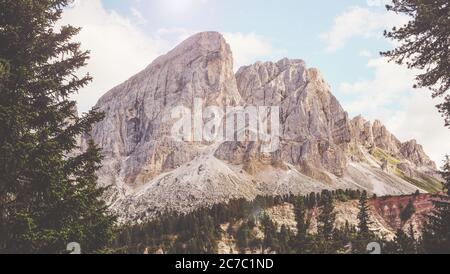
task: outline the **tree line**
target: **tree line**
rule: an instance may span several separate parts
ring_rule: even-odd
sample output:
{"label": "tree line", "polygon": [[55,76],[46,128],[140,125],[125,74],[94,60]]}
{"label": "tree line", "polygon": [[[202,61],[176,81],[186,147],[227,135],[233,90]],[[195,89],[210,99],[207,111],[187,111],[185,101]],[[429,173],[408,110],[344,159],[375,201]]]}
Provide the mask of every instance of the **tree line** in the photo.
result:
{"label": "tree line", "polygon": [[[115,243],[116,252],[124,253],[204,254],[218,253],[218,242],[225,238],[232,238],[238,248],[229,252],[249,253],[308,254],[368,254],[367,245],[373,242],[381,244],[383,253],[398,254],[437,253],[449,253],[448,236],[450,226],[448,226],[448,208],[449,202],[446,196],[437,196],[434,200],[435,208],[424,222],[424,232],[418,231],[411,225],[406,231],[399,229],[394,239],[390,241],[372,229],[371,213],[367,191],[347,190],[326,191],[303,196],[292,195],[272,197],[260,196],[252,201],[241,199],[233,200],[228,203],[215,205],[211,208],[205,208],[186,215],[168,214],[148,223],[123,228],[122,232]],[[336,227],[335,202],[344,202],[357,199],[359,203],[358,223],[355,227],[347,222],[343,227]],[[293,204],[296,226],[295,232],[285,225],[279,227],[270,217],[266,210],[286,203]],[[413,199],[402,211],[399,217],[404,224],[415,214]],[[317,212],[316,227],[312,226],[313,212]]]}

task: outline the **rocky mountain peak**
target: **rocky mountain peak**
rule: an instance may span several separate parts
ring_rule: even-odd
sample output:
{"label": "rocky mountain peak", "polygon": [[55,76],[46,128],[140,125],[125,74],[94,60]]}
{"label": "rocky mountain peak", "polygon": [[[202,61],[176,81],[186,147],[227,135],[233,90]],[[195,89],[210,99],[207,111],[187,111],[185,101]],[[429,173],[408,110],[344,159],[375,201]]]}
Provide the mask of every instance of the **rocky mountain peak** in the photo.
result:
{"label": "rocky mountain peak", "polygon": [[[166,211],[188,212],[197,208],[239,198],[251,199],[258,195],[278,195],[316,192],[326,189],[358,188],[381,195],[411,193],[421,189],[411,183],[381,167],[387,161],[374,155],[373,148],[377,148],[388,156],[409,162],[402,166],[403,173],[422,178],[415,170],[424,166],[429,169],[433,167],[421,146],[414,142],[402,143],[386,129],[380,121],[368,122],[361,116],[351,120],[331,91],[330,87],[317,69],[307,67],[303,60],[285,58],[277,62],[260,62],[240,68],[234,75],[232,51],[221,34],[215,32],[203,32],[190,37],[165,55],[158,58],[144,70],[110,91],[99,100],[97,107],[107,115],[104,120],[94,126],[91,136],[102,149],[105,159],[98,175],[101,184],[111,186],[107,197],[112,206],[121,216],[123,221],[146,219]],[[178,141],[172,137],[172,127],[179,121],[172,116],[173,109],[181,106],[194,110],[196,97],[204,101],[199,111],[203,111],[209,106],[217,106],[224,109],[229,106],[279,107],[280,137],[278,149],[271,153],[262,153],[260,141],[239,142],[233,141],[208,143],[201,140]]]}
{"label": "rocky mountain peak", "polygon": [[431,170],[436,170],[436,164],[426,155],[422,146],[418,144],[417,140],[411,140],[403,143],[391,133],[390,133],[380,120],[375,120],[373,124],[369,121],[366,121],[361,115],[356,117],[351,121],[352,131],[352,135],[355,141],[369,149],[377,148],[383,150],[393,157],[401,161],[408,161],[417,167],[427,168]]}

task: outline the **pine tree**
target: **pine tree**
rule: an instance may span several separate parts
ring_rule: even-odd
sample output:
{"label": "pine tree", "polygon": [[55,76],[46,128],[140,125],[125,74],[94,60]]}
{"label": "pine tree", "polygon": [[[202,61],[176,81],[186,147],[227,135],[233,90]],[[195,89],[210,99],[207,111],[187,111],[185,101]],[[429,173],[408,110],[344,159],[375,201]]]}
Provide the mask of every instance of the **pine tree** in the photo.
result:
{"label": "pine tree", "polygon": [[415,241],[414,237],[412,237],[404,232],[403,230],[399,229],[396,234],[396,236],[394,240],[394,246],[395,248],[394,253],[399,254],[415,254],[416,252]]}
{"label": "pine tree", "polygon": [[334,238],[333,240],[334,232],[334,226],[336,218],[336,214],[334,211],[334,205],[333,198],[331,192],[327,191],[323,191],[321,195],[321,204],[322,206],[320,214],[317,219],[318,232],[318,236],[316,240],[316,249],[315,253],[323,253],[327,254],[336,252],[336,249],[334,245]]}
{"label": "pine tree", "polygon": [[280,231],[278,239],[279,239],[279,246],[278,253],[281,254],[290,254],[291,252],[290,244],[291,240],[291,233],[289,229],[288,229],[286,225],[282,225]]}
{"label": "pine tree", "polygon": [[[297,224],[297,234],[295,240],[295,248],[296,252],[300,254],[305,253],[307,248],[308,230],[310,226],[310,221],[307,217],[307,213],[306,202],[304,197],[299,197],[294,206],[295,212],[295,216]],[[315,197],[315,195],[311,195],[310,197]]]}
{"label": "pine tree", "polygon": [[[400,45],[393,50],[381,53],[400,64],[406,64],[408,68],[415,69],[424,70],[423,73],[417,76],[417,83],[416,87],[420,88],[424,87],[429,88],[433,93],[433,97],[443,97],[450,88],[450,27],[450,2],[447,0],[393,0],[393,4],[387,6],[387,10],[406,15],[412,19],[409,22],[400,28],[395,28],[390,32],[385,32],[385,36],[396,41]],[[437,107],[446,119],[446,126],[450,126],[450,94],[447,94],[443,103]]]}
{"label": "pine tree", "polygon": [[400,214],[400,218],[403,223],[405,223],[415,214],[416,210],[415,208],[413,199],[411,199],[408,203],[408,205],[402,210]]}
{"label": "pine tree", "polygon": [[96,188],[94,171],[98,168],[100,160],[99,150],[91,143],[89,148],[85,153],[77,152],[77,140],[80,135],[90,131],[93,124],[101,120],[104,115],[93,110],[79,118],[75,111],[76,103],[68,98],[91,81],[91,76],[76,77],[77,70],[85,65],[88,58],[88,52],[81,51],[79,43],[73,42],[73,37],[81,30],[71,26],[64,26],[57,32],[54,24],[60,19],[64,7],[69,4],[69,0],[1,0],[0,5],[0,175],[0,253],[62,253],[70,241],[80,242],[83,253],[99,252],[111,242],[114,219],[108,215],[104,203],[98,199],[105,189]]}
{"label": "pine tree", "polygon": [[272,249],[278,244],[277,242],[277,238],[276,236],[277,230],[276,226],[271,219],[270,216],[265,213],[262,217],[260,221],[261,221],[261,225],[263,229],[264,236],[263,243],[263,252],[264,252],[268,249]]}
{"label": "pine tree", "polygon": [[236,243],[239,248],[243,251],[247,248],[249,247],[250,229],[247,222],[244,222],[243,224],[238,230],[236,234]]}
{"label": "pine tree", "polygon": [[361,195],[359,203],[358,224],[358,232],[361,237],[365,239],[367,239],[370,237],[371,233],[369,226],[371,224],[369,214],[369,207],[368,203],[367,192],[363,191]]}
{"label": "pine tree", "polygon": [[355,243],[354,244],[354,250],[358,253],[365,253],[367,244],[374,240],[374,235],[372,231],[371,231],[369,227],[371,223],[369,214],[370,210],[368,203],[368,196],[366,191],[362,191],[359,202],[358,225],[358,231]]}
{"label": "pine tree", "polygon": [[447,156],[446,162],[443,168],[442,176],[446,183],[445,182],[446,195],[440,195],[435,197],[433,201],[434,206],[434,210],[429,216],[424,228],[422,247],[422,252],[434,254],[450,254],[450,158]]}
{"label": "pine tree", "polygon": [[329,191],[324,191],[321,196],[321,200],[322,206],[321,212],[318,218],[318,229],[319,235],[321,235],[324,239],[328,241],[332,239],[336,214],[334,211],[334,204],[332,196]]}

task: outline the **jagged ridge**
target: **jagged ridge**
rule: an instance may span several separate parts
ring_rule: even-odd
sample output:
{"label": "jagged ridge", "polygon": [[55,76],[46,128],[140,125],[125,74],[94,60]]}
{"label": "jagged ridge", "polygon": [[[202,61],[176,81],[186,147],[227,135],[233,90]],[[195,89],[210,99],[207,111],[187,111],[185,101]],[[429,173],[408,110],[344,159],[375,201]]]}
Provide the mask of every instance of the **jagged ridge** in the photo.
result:
{"label": "jagged ridge", "polygon": [[[198,33],[188,39],[166,55],[158,58],[146,69],[106,94],[99,100],[97,107],[106,113],[106,118],[93,128],[92,137],[103,149],[105,157],[104,166],[99,173],[99,179],[102,184],[112,186],[107,198],[124,221],[137,221],[153,217],[158,213],[166,211],[188,212],[200,207],[222,202],[241,197],[251,199],[258,195],[303,194],[324,189],[357,188],[381,195],[388,194],[410,194],[417,190],[425,191],[428,185],[437,183],[434,164],[415,141],[401,143],[377,121],[372,125],[360,117],[350,120],[317,69],[309,69],[302,60],[283,59],[278,62],[259,63],[241,68],[235,75],[232,68],[233,60],[230,48],[219,32]],[[227,142],[214,144],[201,142],[177,142],[171,138],[170,131],[175,121],[170,118],[171,110],[180,105],[192,108],[193,100],[198,97],[205,100],[204,108],[211,105],[221,106],[238,105],[277,106],[281,108],[282,139],[280,149],[274,153],[262,154],[259,142]]]}

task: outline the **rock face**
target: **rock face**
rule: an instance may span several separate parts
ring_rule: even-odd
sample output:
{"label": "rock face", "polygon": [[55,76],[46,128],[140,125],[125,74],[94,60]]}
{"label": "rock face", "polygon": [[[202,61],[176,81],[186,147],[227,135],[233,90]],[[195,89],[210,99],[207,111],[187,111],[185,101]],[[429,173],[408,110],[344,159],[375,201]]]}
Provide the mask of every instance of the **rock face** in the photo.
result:
{"label": "rock face", "polygon": [[281,108],[280,118],[282,147],[279,152],[272,156],[274,161],[284,161],[300,168],[309,175],[313,175],[313,169],[325,169],[338,176],[342,176],[347,162],[344,151],[351,138],[347,115],[331,92],[320,73],[315,69],[308,69],[303,60],[294,60],[284,59],[276,63],[258,63],[254,65],[241,68],[236,75],[239,90],[245,102],[250,105],[277,106]]}
{"label": "rock face", "polygon": [[180,106],[192,107],[195,98],[202,98],[207,104],[220,105],[233,105],[240,101],[232,66],[233,62],[230,48],[221,35],[217,33],[200,33],[184,42],[166,55],[158,58],[146,69],[109,92],[98,101],[97,107],[106,114],[106,118],[95,126],[91,136],[103,149],[105,156],[104,167],[100,173],[102,182],[107,185],[117,186],[120,193],[125,194],[144,184],[160,174],[178,167],[192,160],[199,155],[198,145],[184,142],[175,142],[171,137],[171,130],[173,123],[171,119],[171,109]]}
{"label": "rock face", "polygon": [[[94,127],[91,136],[103,149],[105,158],[103,167],[99,172],[100,184],[111,186],[107,199],[119,214],[122,221],[141,221],[166,211],[188,212],[197,208],[238,198],[252,199],[257,195],[273,195],[307,193],[324,189],[357,188],[381,195],[411,193],[422,189],[401,177],[382,169],[383,162],[398,166],[406,170],[430,174],[436,169],[434,164],[424,153],[422,147],[414,141],[402,143],[378,121],[372,124],[361,117],[350,120],[317,69],[307,68],[304,61],[284,59],[277,62],[258,63],[241,68],[235,75],[232,68],[233,60],[230,48],[222,36],[215,32],[205,32],[189,38],[167,54],[158,58],[144,70],[110,91],[99,100],[97,107],[106,114],[106,118]],[[173,138],[173,125],[181,121],[173,117],[173,110],[181,106],[195,110],[198,97],[204,102],[197,111],[204,112],[210,105],[225,109],[236,106],[252,106],[279,107],[280,137],[278,149],[271,153],[263,152],[261,140],[206,142],[194,132],[190,139],[182,141]],[[190,129],[195,126],[195,116],[183,125]]]}
{"label": "rock face", "polygon": [[416,140],[412,140],[404,143],[400,142],[394,135],[392,135],[380,121],[376,121],[372,124],[371,122],[364,120],[363,116],[358,116],[351,121],[352,135],[357,144],[361,144],[368,148],[379,148],[400,159],[409,161],[414,165],[418,167],[425,167],[431,170],[435,170],[437,169],[436,165],[425,153],[422,146],[418,144]]}

